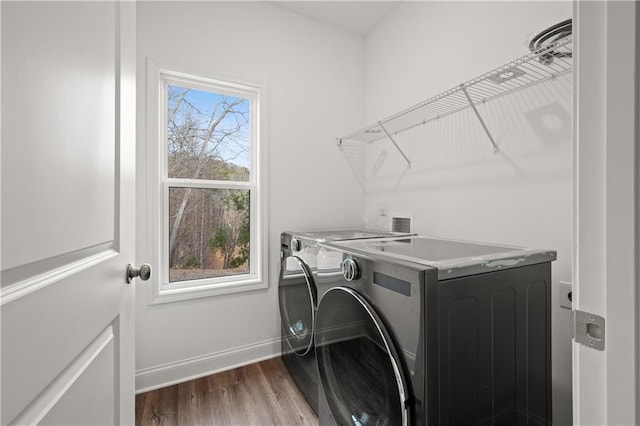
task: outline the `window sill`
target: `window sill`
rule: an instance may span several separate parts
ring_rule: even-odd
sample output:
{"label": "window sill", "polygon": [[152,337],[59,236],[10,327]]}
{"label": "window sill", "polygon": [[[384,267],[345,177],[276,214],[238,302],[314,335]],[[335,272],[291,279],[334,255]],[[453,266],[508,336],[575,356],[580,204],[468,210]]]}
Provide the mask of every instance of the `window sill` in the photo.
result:
{"label": "window sill", "polygon": [[265,289],[268,287],[268,282],[254,278],[250,278],[245,280],[214,284],[193,286],[178,288],[164,289],[158,284],[153,284],[150,286],[149,305],[154,305],[209,297]]}

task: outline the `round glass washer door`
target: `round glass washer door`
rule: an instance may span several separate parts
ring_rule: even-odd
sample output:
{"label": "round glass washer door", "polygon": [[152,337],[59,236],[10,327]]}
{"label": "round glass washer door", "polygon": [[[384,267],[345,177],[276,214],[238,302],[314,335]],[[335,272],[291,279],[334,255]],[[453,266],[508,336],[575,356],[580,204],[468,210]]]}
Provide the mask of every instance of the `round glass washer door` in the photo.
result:
{"label": "round glass washer door", "polygon": [[310,268],[302,259],[296,256],[289,256],[282,261],[279,279],[279,305],[283,335],[293,351],[301,356],[306,355],[313,347],[313,331],[315,319],[315,313],[317,302],[317,292]]}
{"label": "round glass washer door", "polygon": [[335,287],[324,293],[317,310],[315,341],[317,361],[320,378],[330,411],[337,425],[363,426],[367,425],[384,426],[410,425],[412,420],[410,398],[411,393],[409,377],[401,351],[398,350],[392,333],[374,307],[358,292],[348,287]]}

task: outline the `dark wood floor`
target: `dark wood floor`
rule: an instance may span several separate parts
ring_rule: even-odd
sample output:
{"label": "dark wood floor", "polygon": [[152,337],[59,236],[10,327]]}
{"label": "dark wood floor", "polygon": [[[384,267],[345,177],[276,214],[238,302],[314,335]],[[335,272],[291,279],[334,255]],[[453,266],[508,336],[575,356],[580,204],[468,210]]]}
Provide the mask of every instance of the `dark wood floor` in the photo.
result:
{"label": "dark wood floor", "polygon": [[136,400],[136,426],[149,425],[159,426],[214,425],[255,426],[278,425],[318,425],[318,418],[298,390],[279,358],[275,358],[221,373],[137,395]]}

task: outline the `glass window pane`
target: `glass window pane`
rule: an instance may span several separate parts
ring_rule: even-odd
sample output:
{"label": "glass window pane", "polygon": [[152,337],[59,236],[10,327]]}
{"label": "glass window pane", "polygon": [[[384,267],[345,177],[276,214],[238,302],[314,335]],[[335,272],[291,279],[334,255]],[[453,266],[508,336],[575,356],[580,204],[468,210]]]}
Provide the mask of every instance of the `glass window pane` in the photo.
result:
{"label": "glass window pane", "polygon": [[174,178],[243,181],[249,181],[250,153],[250,100],[197,89],[168,85],[167,96],[167,116],[168,178]]}
{"label": "glass window pane", "polygon": [[249,274],[250,222],[250,190],[222,189],[169,188],[169,282]]}

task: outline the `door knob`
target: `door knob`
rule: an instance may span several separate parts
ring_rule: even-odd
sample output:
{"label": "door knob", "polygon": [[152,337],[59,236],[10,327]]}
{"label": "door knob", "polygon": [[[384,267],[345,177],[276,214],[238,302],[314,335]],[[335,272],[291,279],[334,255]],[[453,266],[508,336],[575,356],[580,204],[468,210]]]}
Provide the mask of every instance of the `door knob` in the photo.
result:
{"label": "door knob", "polygon": [[149,279],[151,275],[151,266],[148,264],[142,264],[139,268],[135,268],[132,264],[128,264],[127,269],[127,283],[131,283],[134,278],[140,277],[141,280],[145,281]]}

